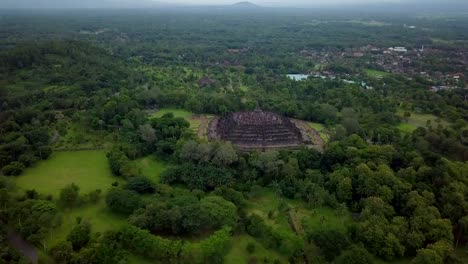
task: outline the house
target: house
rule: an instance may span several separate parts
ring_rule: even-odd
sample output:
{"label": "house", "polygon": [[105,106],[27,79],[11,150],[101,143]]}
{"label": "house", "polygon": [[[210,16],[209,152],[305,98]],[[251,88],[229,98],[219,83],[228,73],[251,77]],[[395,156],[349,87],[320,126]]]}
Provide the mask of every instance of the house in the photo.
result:
{"label": "house", "polygon": [[353,57],[358,58],[360,58],[364,56],[364,53],[360,52],[355,52],[353,55]]}
{"label": "house", "polygon": [[388,49],[391,51],[397,52],[401,52],[405,53],[408,52],[407,48],[403,47],[393,47]]}

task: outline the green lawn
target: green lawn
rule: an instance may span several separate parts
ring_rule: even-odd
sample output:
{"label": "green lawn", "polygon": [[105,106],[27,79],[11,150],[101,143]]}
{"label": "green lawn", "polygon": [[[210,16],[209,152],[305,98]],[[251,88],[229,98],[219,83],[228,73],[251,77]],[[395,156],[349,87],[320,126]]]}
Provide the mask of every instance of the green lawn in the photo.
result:
{"label": "green lawn", "polygon": [[321,123],[307,122],[310,127],[317,131],[324,142],[328,142],[330,137],[328,133],[325,133],[325,126],[322,124]]}
{"label": "green lawn", "polygon": [[188,111],[182,109],[168,108],[163,108],[156,112],[152,114],[151,114],[150,118],[159,118],[168,113],[173,113],[175,117],[181,117],[185,119],[189,119],[192,117],[192,113]]}
{"label": "green lawn", "polygon": [[[410,117],[409,117],[407,123],[406,121],[401,123],[401,124],[397,127],[403,131],[408,132],[412,132],[418,128],[419,127],[427,127],[427,121],[430,120],[431,124],[432,127],[436,127],[440,124],[444,126],[448,126],[451,124],[445,120],[441,119],[434,115],[430,114],[424,114],[416,113],[412,112]],[[405,114],[403,110],[399,110],[397,114],[401,117]]]}
{"label": "green lawn", "polygon": [[303,225],[308,227],[308,230],[317,231],[327,229],[340,230],[346,232],[347,227],[353,223],[351,213],[347,213],[347,214],[343,216],[339,216],[336,214],[336,210],[326,207],[322,207],[314,209],[309,209],[299,206],[297,209],[297,213],[298,219]]}
{"label": "green lawn", "polygon": [[35,189],[42,194],[50,194],[57,198],[61,189],[67,185],[73,183],[77,184],[80,188],[80,193],[84,194],[97,189],[107,190],[117,178],[112,175],[105,155],[105,151],[68,151],[66,152],[54,152],[48,160],[39,162],[34,166],[25,170],[24,173],[16,178],[16,184],[21,190]]}
{"label": "green lawn", "polygon": [[324,125],[320,123],[308,122],[309,126],[318,131],[320,131],[324,129],[325,127]]}
{"label": "green lawn", "polygon": [[77,216],[91,223],[93,233],[98,232],[102,233],[111,230],[116,230],[126,223],[126,218],[112,213],[105,203],[103,195],[97,204],[84,206],[74,209],[66,211],[62,213],[62,222],[61,226],[52,231],[47,238],[48,246],[51,247],[57,243],[66,239],[66,237],[75,225]]}
{"label": "green lawn", "polygon": [[323,207],[312,209],[308,207],[303,201],[287,199],[283,197],[277,197],[273,190],[266,188],[264,188],[259,194],[249,200],[247,211],[249,213],[254,213],[262,217],[271,227],[280,228],[291,229],[287,214],[278,210],[281,201],[285,202],[287,207],[291,208],[292,216],[294,217],[294,221],[303,226],[307,226],[309,230],[315,230],[332,229],[346,231],[346,228],[353,223],[352,215],[349,212],[342,216],[337,215],[336,210],[327,207]]}
{"label": "green lawn", "polygon": [[[224,264],[243,264],[248,263],[249,259],[255,258],[258,260],[257,263],[262,263],[265,258],[271,259],[271,262],[277,259],[282,263],[287,263],[287,261],[280,255],[274,251],[269,250],[265,249],[262,244],[257,242],[254,238],[246,234],[240,235],[235,235],[232,239],[231,247],[228,253],[224,258]],[[255,247],[255,251],[251,254],[247,253],[246,247],[248,243],[254,243]]]}
{"label": "green lawn", "polygon": [[390,73],[382,71],[370,69],[366,69],[365,72],[369,77],[376,78],[382,78],[387,76],[391,74]]}
{"label": "green lawn", "polygon": [[159,118],[168,113],[173,113],[175,117],[179,117],[183,118],[189,122],[190,123],[190,127],[195,133],[197,132],[200,125],[200,121],[198,119],[194,119],[193,117],[193,113],[182,109],[168,108],[164,108],[150,115],[150,118]]}
{"label": "green lawn", "polygon": [[162,162],[157,160],[155,157],[151,156],[146,157],[135,160],[136,166],[140,169],[142,174],[150,179],[154,182],[159,182],[160,178],[160,174],[167,168],[166,164]]}
{"label": "green lawn", "polygon": [[109,147],[112,140],[112,134],[102,131],[92,131],[78,124],[72,123],[67,124],[66,134],[60,136],[54,144],[54,148],[58,150],[83,149],[104,149]]}
{"label": "green lawn", "polygon": [[247,212],[256,214],[262,217],[266,222],[266,223],[275,228],[281,228],[290,229],[288,221],[286,214],[278,210],[280,203],[281,199],[286,199],[276,195],[271,189],[263,188],[263,190],[254,197],[249,200],[249,203],[247,208]]}
{"label": "green lawn", "polygon": [[112,183],[120,180],[111,174],[109,166],[105,155],[105,151],[71,151],[67,152],[54,152],[48,160],[42,161],[30,168],[26,169],[24,173],[16,178],[16,184],[20,190],[35,189],[42,194],[50,194],[57,198],[61,189],[67,185],[73,183],[77,184],[80,188],[80,194],[85,194],[96,189],[100,189],[103,191],[100,200],[97,204],[83,206],[75,209],[62,211],[62,223],[60,227],[52,231],[47,239],[47,243],[49,247],[65,239],[67,235],[74,226],[76,217],[81,217],[92,224],[92,232],[103,232],[107,230],[116,229],[126,221],[125,218],[116,215],[110,212],[104,201],[105,192],[110,188]]}
{"label": "green lawn", "polygon": [[404,132],[412,133],[413,131],[417,129],[417,126],[407,123],[402,123],[398,125],[397,128]]}

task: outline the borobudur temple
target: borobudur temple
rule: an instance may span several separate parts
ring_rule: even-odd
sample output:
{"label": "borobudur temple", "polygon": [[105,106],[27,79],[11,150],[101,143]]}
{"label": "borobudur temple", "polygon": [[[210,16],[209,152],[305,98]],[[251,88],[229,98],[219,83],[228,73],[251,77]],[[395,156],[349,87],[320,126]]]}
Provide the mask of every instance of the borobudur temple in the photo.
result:
{"label": "borobudur temple", "polygon": [[231,113],[223,117],[215,118],[210,124],[207,137],[211,140],[215,139],[229,141],[235,145],[242,149],[260,149],[283,148],[297,148],[305,143],[304,137],[298,127],[289,119],[281,115],[272,112],[268,112],[260,110]]}

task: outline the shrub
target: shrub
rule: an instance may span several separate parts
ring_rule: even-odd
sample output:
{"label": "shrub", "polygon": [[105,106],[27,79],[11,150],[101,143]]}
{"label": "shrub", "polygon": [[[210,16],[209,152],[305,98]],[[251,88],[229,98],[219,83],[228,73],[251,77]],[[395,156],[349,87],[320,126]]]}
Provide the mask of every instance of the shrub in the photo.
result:
{"label": "shrub", "polygon": [[7,176],[16,176],[21,174],[25,168],[24,164],[20,162],[13,162],[7,165],[2,168],[2,173]]}
{"label": "shrub", "polygon": [[254,253],[255,251],[255,244],[251,242],[249,242],[246,247],[247,252],[250,254]]}
{"label": "shrub", "polygon": [[126,185],[126,189],[134,191],[141,194],[148,193],[154,193],[155,191],[155,187],[153,183],[147,178],[143,176],[135,176],[137,177],[132,177],[128,180],[128,184]]}
{"label": "shrub", "polygon": [[142,203],[140,196],[135,192],[128,190],[111,189],[108,193],[106,197],[106,203],[113,212],[119,213],[128,215],[140,207],[141,207]]}

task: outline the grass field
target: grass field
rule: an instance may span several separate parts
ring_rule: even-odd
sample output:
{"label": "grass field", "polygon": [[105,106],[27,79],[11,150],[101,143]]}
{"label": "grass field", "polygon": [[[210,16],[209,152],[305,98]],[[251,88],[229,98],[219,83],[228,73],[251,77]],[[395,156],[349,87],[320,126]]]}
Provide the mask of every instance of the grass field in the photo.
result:
{"label": "grass field", "polygon": [[[448,126],[451,124],[450,123],[431,114],[421,114],[412,112],[410,117],[408,118],[408,122],[404,122],[399,125],[398,126],[399,129],[405,132],[412,132],[418,128],[419,127],[426,127],[427,125],[427,121],[430,120],[433,127],[437,127],[439,123],[440,124],[444,126]],[[399,110],[397,114],[401,117],[403,117],[405,111]]]}
{"label": "grass field", "polygon": [[283,198],[277,197],[275,193],[270,189],[264,188],[262,191],[249,200],[249,204],[247,210],[248,213],[253,213],[258,215],[262,217],[266,222],[266,223],[275,228],[284,228],[289,229],[289,225],[287,217],[284,213],[278,210],[280,203],[281,199],[285,199]]}
{"label": "grass field", "polygon": [[308,227],[308,229],[312,231],[327,230],[333,229],[334,230],[340,230],[346,233],[348,225],[349,227],[353,222],[350,212],[343,216],[337,216],[336,211],[330,208],[326,207],[317,208],[312,210],[302,207],[298,207],[296,214],[302,224]]}
{"label": "grass field", "polygon": [[183,118],[189,122],[190,123],[190,127],[196,134],[200,125],[200,121],[198,119],[194,118],[193,117],[193,113],[182,109],[168,108],[164,108],[150,115],[150,118],[159,118],[168,113],[173,113],[175,117],[179,117]]}
{"label": "grass field", "polygon": [[325,132],[325,128],[326,129],[324,125],[320,123],[308,122],[308,125],[319,133],[320,136],[325,143],[329,141],[330,137],[328,133]]}
{"label": "grass field", "polygon": [[76,217],[82,217],[82,219],[90,222],[92,226],[92,232],[103,232],[107,230],[116,229],[127,220],[111,213],[105,204],[104,199],[105,192],[110,188],[112,183],[119,180],[111,174],[104,151],[71,151],[69,152],[54,152],[48,160],[42,161],[30,168],[26,169],[24,173],[16,178],[16,184],[20,190],[35,189],[42,194],[50,194],[57,198],[61,189],[67,185],[73,183],[77,184],[80,188],[80,195],[85,194],[96,189],[100,189],[103,191],[100,200],[97,204],[83,206],[78,208],[62,211],[62,223],[60,227],[52,231],[47,239],[47,243],[49,247],[65,239],[67,235],[74,226]]}
{"label": "grass field", "polygon": [[[258,260],[257,263],[262,263],[265,258],[269,259],[273,261],[278,260],[282,263],[288,263],[282,256],[275,252],[267,249],[261,244],[257,242],[254,238],[245,234],[240,235],[235,235],[232,239],[231,247],[228,253],[224,258],[224,264],[239,264],[250,263],[249,259],[255,258]],[[251,254],[247,253],[246,247],[248,243],[253,243],[255,246],[255,251]]]}
{"label": "grass field", "polygon": [[151,156],[146,157],[135,160],[136,166],[140,169],[142,174],[150,179],[154,182],[159,182],[160,178],[160,174],[167,168],[166,164],[162,162],[157,160],[155,157]]}
{"label": "grass field", "polygon": [[61,189],[67,185],[73,183],[77,184],[80,188],[80,193],[84,194],[97,189],[107,190],[117,179],[112,175],[105,155],[105,151],[70,151],[66,152],[54,152],[49,159],[38,163],[34,166],[25,170],[23,174],[17,177],[16,182],[17,186],[22,190],[35,189],[42,194],[50,194],[57,198]]}
{"label": "grass field", "polygon": [[387,76],[391,74],[390,73],[382,71],[370,69],[366,69],[365,72],[369,77],[376,78],[382,78]]}
{"label": "grass field", "polygon": [[126,222],[126,218],[113,214],[105,203],[103,196],[100,200],[97,204],[84,206],[74,209],[66,211],[62,213],[62,222],[61,226],[50,233],[47,240],[49,248],[57,243],[66,239],[66,237],[75,225],[77,216],[91,223],[93,233],[97,232],[101,233],[110,230],[116,230]]}
{"label": "grass field", "polygon": [[54,144],[54,148],[58,150],[77,149],[81,148],[82,149],[86,148],[88,149],[92,148],[97,149],[104,149],[109,147],[112,140],[112,134],[107,133],[102,131],[102,132],[95,131],[91,132],[87,128],[83,127],[78,124],[71,123],[67,125],[67,133],[59,137],[57,141]]}

